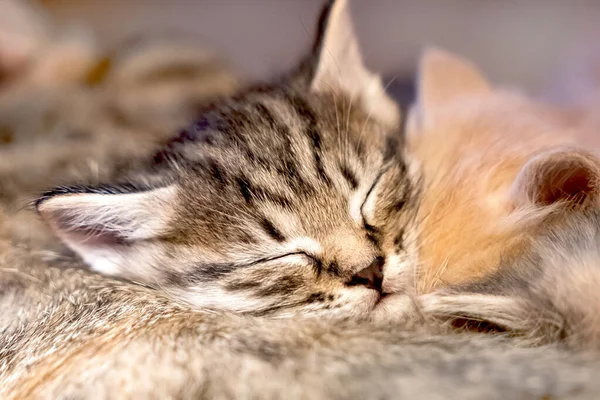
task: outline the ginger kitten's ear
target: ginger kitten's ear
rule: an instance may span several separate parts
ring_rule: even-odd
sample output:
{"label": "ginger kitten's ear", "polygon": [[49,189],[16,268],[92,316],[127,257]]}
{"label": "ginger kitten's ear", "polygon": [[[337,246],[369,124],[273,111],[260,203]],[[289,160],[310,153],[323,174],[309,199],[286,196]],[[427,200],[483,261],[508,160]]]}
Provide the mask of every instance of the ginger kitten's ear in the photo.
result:
{"label": "ginger kitten's ear", "polygon": [[572,208],[592,207],[600,205],[600,161],[595,155],[580,149],[563,147],[546,151],[531,159],[520,171],[513,185],[511,192],[511,200],[516,207],[530,205],[542,207],[561,203]]}
{"label": "ginger kitten's ear", "polygon": [[379,76],[374,74],[367,69],[363,63],[359,45],[353,26],[347,0],[336,0],[330,2],[321,16],[319,34],[315,48],[316,57],[310,84],[311,90],[317,92],[342,91],[354,101],[360,102],[370,117],[389,126],[398,126],[400,119],[400,115],[398,107],[395,103],[386,93]]}
{"label": "ginger kitten's ear", "polygon": [[96,270],[111,275],[117,274],[119,267],[127,256],[132,244],[141,241],[156,238],[163,234],[171,213],[175,190],[171,186],[147,191],[127,192],[119,188],[95,189],[80,188],[66,189],[60,193],[52,192],[39,199],[36,206],[39,213],[66,245],[76,252],[91,266]]}
{"label": "ginger kitten's ear", "polygon": [[436,111],[447,103],[463,96],[490,92],[492,88],[489,82],[479,70],[469,61],[445,51],[435,48],[429,48],[423,53],[418,67],[417,88],[417,102],[411,113],[409,125],[414,127],[417,122],[424,123],[433,119]]}

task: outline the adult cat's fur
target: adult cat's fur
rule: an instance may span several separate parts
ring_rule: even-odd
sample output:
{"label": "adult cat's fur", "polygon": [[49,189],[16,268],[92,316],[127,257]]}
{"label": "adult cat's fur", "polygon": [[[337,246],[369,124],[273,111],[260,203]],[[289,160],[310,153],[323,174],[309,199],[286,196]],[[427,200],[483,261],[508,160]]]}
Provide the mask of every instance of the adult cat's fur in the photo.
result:
{"label": "adult cat's fur", "polygon": [[[493,322],[495,318],[500,318],[506,328],[525,333],[531,340],[548,342],[562,340],[573,346],[600,348],[600,297],[598,289],[600,285],[600,215],[596,210],[581,214],[570,214],[563,216],[546,229],[544,233],[531,241],[531,247],[517,255],[504,258],[496,273],[478,282],[454,289],[462,294],[474,309],[479,309],[478,317]],[[474,294],[475,301],[467,300],[465,293],[485,294],[481,297]]]}
{"label": "adult cat's fur", "polygon": [[534,349],[515,346],[518,342],[472,334],[448,334],[445,327],[427,319],[381,323],[353,322],[296,319],[274,320],[192,311],[155,291],[92,274],[66,259],[47,262],[25,249],[14,249],[3,254],[5,265],[0,271],[2,294],[0,301],[3,332],[0,339],[0,398],[10,399],[83,398],[87,399],[152,398],[190,399],[261,398],[317,399],[336,398],[493,398],[544,398],[593,399],[600,388],[595,377],[600,364],[594,354],[578,354],[552,345]]}

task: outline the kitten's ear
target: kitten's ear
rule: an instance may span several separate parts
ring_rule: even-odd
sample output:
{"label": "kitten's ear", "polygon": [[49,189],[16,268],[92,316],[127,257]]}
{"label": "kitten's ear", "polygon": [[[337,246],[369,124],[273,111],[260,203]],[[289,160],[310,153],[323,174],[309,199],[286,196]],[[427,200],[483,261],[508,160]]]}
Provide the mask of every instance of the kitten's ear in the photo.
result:
{"label": "kitten's ear", "polygon": [[514,183],[511,192],[512,203],[517,207],[530,205],[542,207],[561,203],[572,208],[592,207],[600,205],[600,160],[594,155],[581,149],[561,147],[546,151],[534,157],[523,166]]}
{"label": "kitten's ear", "polygon": [[167,187],[142,192],[122,193],[115,193],[116,188],[100,189],[77,188],[51,192],[38,200],[36,207],[39,213],[63,242],[80,255],[95,270],[109,274],[117,274],[120,263],[126,255],[129,248],[134,242],[155,238],[165,231],[166,224],[170,218],[175,191],[173,187]]}
{"label": "kitten's ear", "polygon": [[423,53],[418,67],[417,88],[417,103],[411,114],[413,119],[418,116],[422,123],[432,118],[438,108],[448,102],[466,95],[470,95],[490,92],[492,88],[488,81],[475,65],[467,60],[437,48],[429,48]]}
{"label": "kitten's ear", "polygon": [[400,119],[400,115],[398,107],[395,103],[386,93],[379,76],[374,74],[367,69],[363,63],[359,45],[353,26],[347,0],[335,0],[329,2],[321,17],[318,37],[315,46],[315,60],[310,84],[312,90],[317,92],[342,91],[355,101],[360,101],[367,112],[373,119],[390,126],[398,126]]}

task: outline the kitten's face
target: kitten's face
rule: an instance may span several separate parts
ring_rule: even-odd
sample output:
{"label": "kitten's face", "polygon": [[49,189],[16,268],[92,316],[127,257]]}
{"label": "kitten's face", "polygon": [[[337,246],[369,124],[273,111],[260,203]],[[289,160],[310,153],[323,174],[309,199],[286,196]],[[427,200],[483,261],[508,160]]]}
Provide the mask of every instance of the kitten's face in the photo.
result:
{"label": "kitten's face", "polygon": [[[78,252],[95,270],[156,286],[197,306],[260,314],[283,315],[299,312],[306,314],[359,315],[371,311],[382,296],[384,280],[388,289],[396,289],[408,273],[408,266],[416,264],[412,220],[415,198],[414,186],[404,158],[396,108],[384,94],[379,82],[363,68],[342,1],[334,3],[323,42],[329,56],[321,56],[311,80],[297,79],[285,85],[249,92],[216,105],[156,156],[153,172],[133,178],[131,187],[73,188],[49,194],[38,203],[38,209],[68,245]],[[344,43],[338,46],[340,34]]]}
{"label": "kitten's face", "polygon": [[583,149],[572,147],[570,132],[556,112],[523,96],[494,89],[470,63],[445,53],[434,51],[425,56],[421,68],[418,108],[411,114],[408,131],[410,148],[421,163],[423,178],[423,195],[418,217],[422,243],[420,254],[421,263],[419,277],[420,291],[425,292],[451,284],[461,284],[490,276],[500,265],[527,250],[530,238],[539,235],[558,211],[596,205],[599,171],[597,158]]}
{"label": "kitten's face", "polygon": [[[159,278],[163,285],[194,303],[222,307],[223,299],[228,298],[226,306],[239,310],[327,310],[346,313],[369,311],[379,299],[384,270],[391,263],[411,261],[402,231],[408,232],[413,198],[398,136],[367,120],[366,114],[351,107],[347,100],[338,97],[339,107],[334,107],[334,99],[328,95],[303,95],[290,89],[251,93],[237,101],[232,101],[209,113],[163,156],[175,160],[178,169],[176,185],[172,185],[171,216],[159,245],[146,265],[160,270]],[[132,278],[141,279],[146,275],[158,276],[148,271]]]}

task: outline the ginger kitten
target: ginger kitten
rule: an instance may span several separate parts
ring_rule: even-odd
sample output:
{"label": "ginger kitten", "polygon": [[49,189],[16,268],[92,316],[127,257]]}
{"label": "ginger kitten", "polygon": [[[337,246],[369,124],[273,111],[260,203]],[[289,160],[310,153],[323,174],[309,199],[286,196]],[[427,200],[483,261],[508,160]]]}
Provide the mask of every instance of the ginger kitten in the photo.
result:
{"label": "ginger kitten", "polygon": [[600,164],[596,154],[589,148],[575,129],[576,124],[558,109],[536,102],[522,94],[494,87],[473,64],[459,57],[440,50],[428,50],[422,58],[418,78],[417,101],[407,122],[407,136],[410,149],[421,163],[423,171],[423,192],[417,220],[421,235],[420,251],[419,290],[426,293],[447,285],[455,285],[486,278],[495,273],[502,262],[519,256],[531,246],[531,240],[544,232],[546,227],[558,218],[598,207]]}

